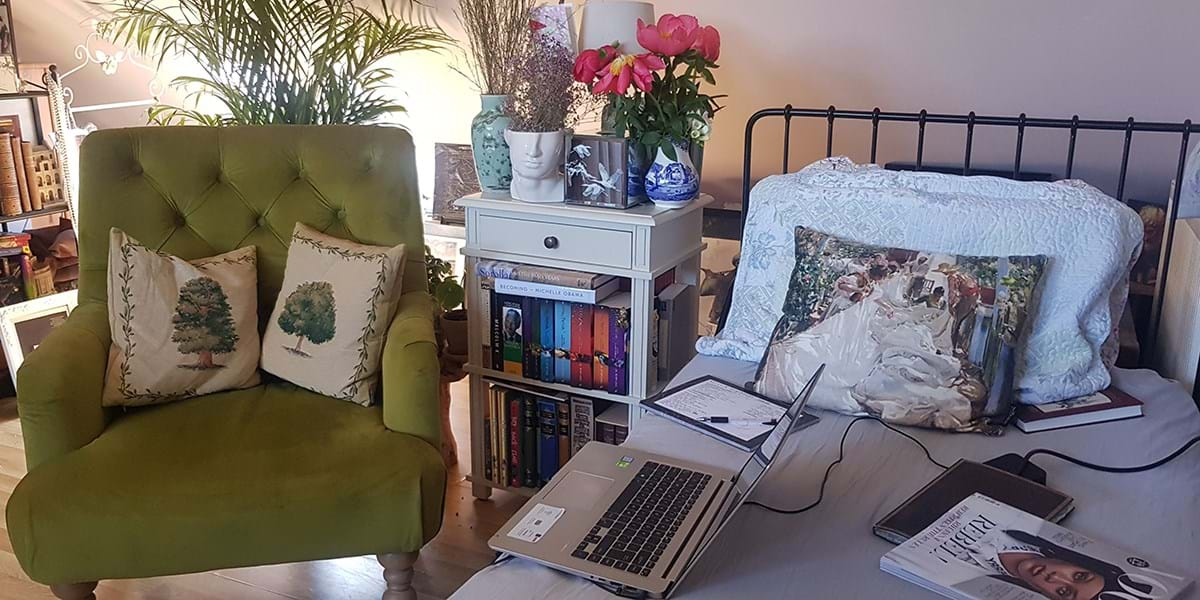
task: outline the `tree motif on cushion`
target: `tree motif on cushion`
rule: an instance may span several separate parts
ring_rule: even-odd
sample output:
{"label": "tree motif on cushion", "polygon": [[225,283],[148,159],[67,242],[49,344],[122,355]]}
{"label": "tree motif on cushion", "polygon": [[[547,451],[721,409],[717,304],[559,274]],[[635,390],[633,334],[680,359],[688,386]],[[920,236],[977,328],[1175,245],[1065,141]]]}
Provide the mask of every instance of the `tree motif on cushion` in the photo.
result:
{"label": "tree motif on cushion", "polygon": [[179,351],[183,354],[198,354],[197,364],[192,365],[180,365],[187,368],[210,369],[222,367],[213,363],[213,355],[231,353],[239,339],[226,294],[218,282],[208,277],[199,277],[186,282],[179,292],[179,297],[172,321],[174,328],[170,341],[177,343]]}
{"label": "tree motif on cushion", "polygon": [[294,354],[305,357],[310,356],[301,349],[305,339],[314,344],[322,344],[334,338],[336,331],[335,323],[336,313],[336,305],[331,284],[321,281],[301,283],[288,297],[276,323],[286,334],[298,336],[296,346],[286,349]]}

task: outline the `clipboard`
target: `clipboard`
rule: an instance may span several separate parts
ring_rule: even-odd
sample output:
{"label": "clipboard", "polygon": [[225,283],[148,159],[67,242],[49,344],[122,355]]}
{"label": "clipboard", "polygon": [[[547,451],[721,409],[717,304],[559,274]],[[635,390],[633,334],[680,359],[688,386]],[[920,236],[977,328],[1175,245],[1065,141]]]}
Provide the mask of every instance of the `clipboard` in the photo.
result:
{"label": "clipboard", "polygon": [[[639,403],[645,409],[747,452],[753,452],[768,438],[774,429],[773,425],[725,424],[714,424],[696,419],[700,412],[740,418],[744,414],[763,415],[762,421],[784,418],[791,404],[775,400],[710,375],[686,382]],[[713,401],[705,408],[705,400],[719,394],[724,401]],[[682,403],[671,402],[672,398],[680,399],[679,394],[691,394]],[[729,410],[731,406],[745,410]]]}

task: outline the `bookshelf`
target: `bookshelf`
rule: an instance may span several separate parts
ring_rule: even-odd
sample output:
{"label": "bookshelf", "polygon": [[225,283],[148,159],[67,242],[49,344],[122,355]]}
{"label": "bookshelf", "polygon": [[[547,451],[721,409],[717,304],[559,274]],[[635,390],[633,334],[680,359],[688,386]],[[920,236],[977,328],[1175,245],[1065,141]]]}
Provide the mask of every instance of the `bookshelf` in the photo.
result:
{"label": "bookshelf", "polygon": [[[669,210],[649,203],[625,210],[558,204],[528,204],[505,198],[484,198],[477,194],[461,198],[457,203],[466,212],[466,240],[463,248],[470,345],[466,370],[469,376],[472,462],[472,495],[485,500],[496,487],[529,496],[532,489],[504,487],[484,477],[485,412],[490,382],[495,381],[611,402],[626,408],[630,432],[636,429],[640,411],[636,404],[658,392],[667,381],[657,381],[650,330],[654,320],[655,278],[674,269],[674,282],[697,287],[700,281],[700,255],[704,247],[701,237],[703,209],[714,201],[706,194],[683,209]],[[485,367],[483,351],[492,320],[479,305],[482,291],[476,269],[479,260],[496,260],[614,276],[628,280],[630,299],[630,322],[627,360],[628,395],[535,380]],[[689,315],[676,315],[695,338],[698,316],[693,306]]]}

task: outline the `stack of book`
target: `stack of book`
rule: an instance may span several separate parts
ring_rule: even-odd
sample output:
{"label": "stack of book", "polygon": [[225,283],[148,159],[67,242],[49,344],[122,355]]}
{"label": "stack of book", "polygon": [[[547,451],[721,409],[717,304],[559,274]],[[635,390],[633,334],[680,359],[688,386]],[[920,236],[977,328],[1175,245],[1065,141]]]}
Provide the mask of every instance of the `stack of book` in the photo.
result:
{"label": "stack of book", "polygon": [[14,116],[0,116],[0,213],[4,216],[17,216],[23,213],[42,209],[46,201],[57,202],[62,200],[62,181],[54,155],[49,149],[22,140],[19,123]]}
{"label": "stack of book", "polygon": [[620,432],[620,442],[628,435],[627,420],[628,409],[624,406],[583,397],[545,393],[495,382],[489,388],[489,400],[484,410],[484,477],[499,486],[537,488],[549,481],[574,453],[593,440],[617,443],[616,414],[625,412],[625,425]]}
{"label": "stack of book", "polygon": [[[482,311],[491,317],[490,334],[484,338],[484,367],[536,381],[564,384],[580,388],[602,390],[615,395],[628,395],[629,387],[627,362],[630,349],[630,293],[621,289],[625,280],[612,276],[521,264],[485,260],[476,264],[482,292],[480,302]],[[655,280],[656,293],[674,282],[673,270]],[[657,337],[659,329],[651,327],[651,335]]]}

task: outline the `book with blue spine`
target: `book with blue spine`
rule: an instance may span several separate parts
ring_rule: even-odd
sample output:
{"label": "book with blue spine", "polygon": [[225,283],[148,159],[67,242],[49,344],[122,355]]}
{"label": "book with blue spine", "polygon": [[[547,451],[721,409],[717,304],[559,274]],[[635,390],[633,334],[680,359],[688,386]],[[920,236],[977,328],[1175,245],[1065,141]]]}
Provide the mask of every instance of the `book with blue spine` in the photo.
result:
{"label": "book with blue spine", "polygon": [[540,362],[538,349],[540,345],[540,320],[538,314],[537,300],[530,297],[520,297],[523,317],[522,328],[522,376],[527,379],[537,380],[540,374]]}
{"label": "book with blue spine", "polygon": [[555,324],[555,302],[547,300],[537,300],[538,307],[540,342],[539,346],[540,380],[546,382],[555,382],[555,349],[556,345]]}
{"label": "book with blue spine", "polygon": [[571,306],[569,302],[557,301],[554,304],[555,339],[554,366],[554,382],[566,384],[571,384]]}

